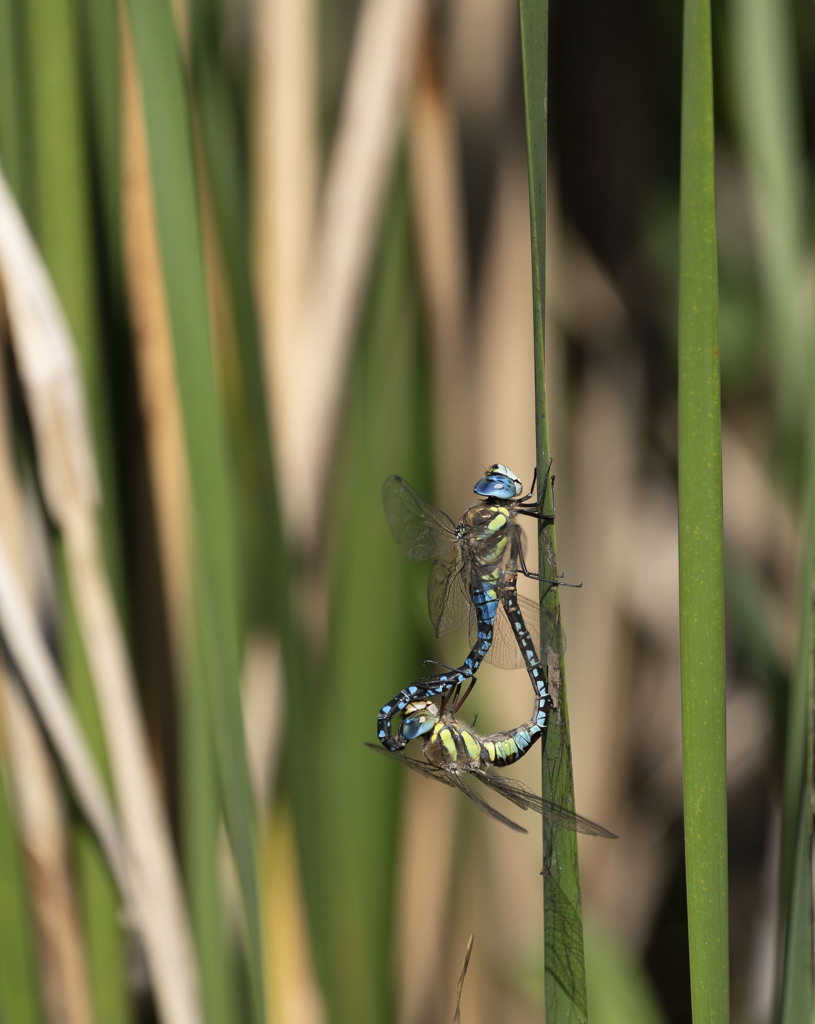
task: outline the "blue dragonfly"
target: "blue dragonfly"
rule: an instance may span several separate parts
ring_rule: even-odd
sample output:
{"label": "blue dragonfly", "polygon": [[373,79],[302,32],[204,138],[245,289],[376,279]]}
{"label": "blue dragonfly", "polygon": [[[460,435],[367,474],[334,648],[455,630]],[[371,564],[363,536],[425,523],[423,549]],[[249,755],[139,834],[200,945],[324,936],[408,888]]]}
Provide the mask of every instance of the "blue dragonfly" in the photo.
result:
{"label": "blue dragonfly", "polygon": [[428,609],[437,636],[442,637],[469,621],[472,648],[461,666],[409,685],[379,710],[377,739],[390,750],[400,750],[408,742],[401,724],[394,737],[393,720],[413,700],[443,695],[473,677],[484,659],[502,668],[526,667],[536,694],[546,693],[546,677],[537,652],[539,645],[539,605],[517,594],[517,574],[558,585],[527,568],[523,551],[520,515],[551,522],[555,513],[544,513],[533,497],[534,487],[524,495],[520,479],[504,465],[494,464],[473,487],[481,501],[469,507],[457,525],[444,512],[425,502],[403,478],[391,475],[383,485],[382,496],[386,519],[404,555],[415,562],[435,558],[428,584]]}
{"label": "blue dragonfly", "polygon": [[553,703],[547,692],[537,696],[531,719],[514,729],[485,736],[479,735],[474,728],[459,721],[457,714],[473,685],[472,680],[460,700],[457,689],[438,705],[428,698],[409,702],[402,714],[402,731],[406,741],[425,736],[423,747],[424,761],[371,744],[367,746],[406,765],[410,769],[461,791],[484,813],[514,830],[525,834],[527,830],[507,817],[484,799],[474,783],[480,783],[524,810],[532,810],[547,817],[561,827],[587,835],[606,838],[618,837],[601,826],[567,809],[542,798],[520,781],[494,771],[516,762],[545,734]]}

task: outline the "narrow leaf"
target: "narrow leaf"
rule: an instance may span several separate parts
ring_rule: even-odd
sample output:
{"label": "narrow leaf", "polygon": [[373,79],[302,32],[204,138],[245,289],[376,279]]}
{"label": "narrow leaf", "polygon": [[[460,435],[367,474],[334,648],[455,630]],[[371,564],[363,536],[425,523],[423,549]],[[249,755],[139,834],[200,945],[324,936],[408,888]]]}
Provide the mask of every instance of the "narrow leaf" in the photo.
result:
{"label": "narrow leaf", "polygon": [[708,0],[685,0],[680,205],[679,352],[679,522],[680,634],[686,868],[693,1018],[708,1021],[727,1021],[729,1012],[724,643],[720,387],[719,382],[717,241],[714,176],[712,67],[710,12]]}

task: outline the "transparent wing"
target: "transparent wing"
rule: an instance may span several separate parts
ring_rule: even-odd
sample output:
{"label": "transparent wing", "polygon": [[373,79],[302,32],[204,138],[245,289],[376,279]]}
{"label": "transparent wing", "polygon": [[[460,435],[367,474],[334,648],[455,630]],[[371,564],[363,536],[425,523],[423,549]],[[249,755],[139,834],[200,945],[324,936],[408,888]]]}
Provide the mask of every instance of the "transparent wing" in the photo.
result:
{"label": "transparent wing", "polygon": [[412,561],[421,561],[453,552],[457,544],[455,524],[445,513],[425,502],[402,477],[392,476],[385,480],[382,489],[382,501],[387,522],[403,554]]}
{"label": "transparent wing", "polygon": [[565,894],[548,869],[546,863],[541,874],[549,877],[545,884],[546,890],[545,914],[550,916],[554,941],[547,944],[545,971],[566,994],[584,1020],[587,1018],[585,983],[585,967],[583,959],[583,931],[580,915],[573,901]]}
{"label": "transparent wing", "polygon": [[411,758],[401,752],[394,752],[373,744],[365,744],[372,749],[402,763],[418,773],[430,777],[462,792],[484,813],[516,831],[526,833],[526,829],[507,818],[484,800],[474,788],[473,783],[476,779],[523,810],[532,810],[548,818],[560,827],[583,834],[596,837],[614,839],[619,837],[601,826],[567,809],[545,800],[519,780],[490,771],[477,771],[469,772],[447,767],[437,766]]}
{"label": "transparent wing", "polygon": [[472,779],[477,778],[483,778],[482,772],[477,773],[458,771],[452,768],[443,769],[451,778],[451,784],[463,793],[484,813],[507,826],[513,830],[527,835],[527,830],[504,815],[484,800],[472,785]]}
{"label": "transparent wing", "polygon": [[[419,761],[399,752],[390,751],[378,745],[366,743],[368,747],[403,764],[415,772],[438,781],[462,792],[484,813],[514,830],[523,833],[528,831],[502,814],[490,805],[475,791],[470,781],[472,773],[459,771],[452,768],[432,765],[424,761]],[[477,777],[484,779],[482,773],[476,773]]]}
{"label": "transparent wing", "polygon": [[[492,644],[485,660],[501,669],[526,668],[526,663],[512,626],[501,605],[496,620]],[[545,659],[541,649],[539,607],[536,602],[518,594],[518,601],[522,617],[529,633],[534,647],[539,657]],[[555,618],[551,613],[545,612],[547,627],[548,646],[554,649],[557,634],[554,627]],[[477,636],[477,621],[474,608],[470,605],[469,625],[470,640],[473,645]]]}
{"label": "transparent wing", "polygon": [[428,582],[428,605],[430,617],[437,637],[446,636],[464,624],[472,610],[474,620],[475,614],[469,596],[469,572],[467,566],[456,556],[451,560],[439,559],[433,564]]}
{"label": "transparent wing", "polygon": [[[486,657],[487,661],[501,669],[525,668],[525,660],[521,649],[518,644],[512,625],[506,615],[504,608],[500,606],[496,619],[492,644]],[[536,651],[540,654],[540,638],[539,609],[537,604],[528,598],[518,595],[518,602],[524,622]],[[477,621],[473,610],[470,619],[470,639],[473,644],[477,636]]]}
{"label": "transparent wing", "polygon": [[400,762],[409,768],[421,774],[435,779],[449,786],[455,788],[454,784],[444,769],[424,761],[417,760],[408,756],[403,753],[389,750],[379,745],[371,743],[364,744],[376,752]]}
{"label": "transparent wing", "polygon": [[474,773],[489,787],[522,809],[535,811],[551,820],[560,827],[586,835],[605,838],[619,838],[615,834],[601,826],[569,810],[544,799],[535,793],[519,780],[490,771]]}

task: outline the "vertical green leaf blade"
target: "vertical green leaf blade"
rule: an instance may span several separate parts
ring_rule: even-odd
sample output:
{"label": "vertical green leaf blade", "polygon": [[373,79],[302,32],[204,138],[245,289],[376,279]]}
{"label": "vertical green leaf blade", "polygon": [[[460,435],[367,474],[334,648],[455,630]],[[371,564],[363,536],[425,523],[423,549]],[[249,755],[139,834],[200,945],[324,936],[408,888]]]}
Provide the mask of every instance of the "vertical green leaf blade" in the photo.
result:
{"label": "vertical green leaf blade", "polygon": [[[101,511],[108,567],[116,583],[121,608],[123,591],[119,539],[120,517],[113,470],[114,456],[105,358],[99,323],[99,304],[95,289],[96,256],[91,225],[90,173],[81,85],[81,38],[76,4],[47,0],[26,6],[25,19],[31,102],[31,181],[29,185],[33,225],[77,343],[92,418],[105,498]],[[81,888],[80,894],[92,995],[97,1013],[125,1022],[131,1015],[124,979],[126,974],[117,893],[99,847],[84,822],[75,822],[72,836]],[[102,765],[106,758],[91,682],[75,620],[75,613],[64,573],[61,545],[54,546],[58,567],[63,626],[63,664],[66,678],[86,736]]]}
{"label": "vertical green leaf blade", "polygon": [[253,1020],[264,1020],[261,940],[255,827],[239,695],[240,655],[238,566],[231,476],[228,464],[223,416],[215,386],[199,218],[191,116],[171,12],[166,0],[140,0],[128,4],[144,104],[163,271],[174,346],[191,487],[194,536],[196,622],[206,668],[204,675],[223,800],[223,809],[239,882],[245,918],[247,952]]}
{"label": "vertical green leaf blade", "polygon": [[[25,1024],[39,1024],[43,1019],[38,986],[37,955],[29,904],[29,893],[19,843],[19,835],[12,801],[4,778],[0,774],[0,964],[0,1019]],[[3,685],[11,685],[6,680]]]}
{"label": "vertical green leaf blade", "polygon": [[[535,0],[520,0],[520,14],[528,156],[534,321],[536,444],[539,485],[544,487],[548,481],[549,447],[545,392],[545,297],[548,23],[548,3]],[[585,966],[576,835],[543,819],[545,987],[546,1019],[560,1022],[585,1022],[588,1018]],[[542,587],[541,657],[547,664],[550,689],[557,683],[556,708],[550,719],[542,766],[542,796],[562,806],[574,808],[574,792],[559,609],[557,587]],[[539,542],[539,565],[556,573],[554,531],[551,525],[541,527]],[[549,622],[557,623],[555,634],[547,638],[545,630]]]}
{"label": "vertical green leaf blade", "polygon": [[808,427],[805,439],[803,472],[805,480],[804,545],[799,592],[800,623],[796,664],[788,701],[785,753],[779,896],[779,952],[781,981],[778,995],[779,1019],[785,1024],[815,1019],[815,998],[812,969],[814,951],[812,857],[813,826],[812,805],[813,763],[813,727],[812,710],[815,690],[813,656],[815,641],[815,624],[813,620],[812,595],[815,584],[815,425],[815,408],[810,401],[808,409]]}
{"label": "vertical green leaf blade", "polygon": [[190,910],[201,967],[201,990],[207,1019],[213,1023],[230,1020],[236,1013],[235,983],[228,931],[225,921],[218,867],[219,855],[218,838],[221,818],[218,796],[218,777],[206,689],[201,681],[210,669],[204,656],[202,638],[192,628],[184,656],[184,689],[182,735],[183,776],[186,781],[182,810],[183,857]]}
{"label": "vertical green leaf blade", "polygon": [[0,155],[5,175],[22,208],[27,211],[29,207],[29,194],[26,171],[27,162],[25,121],[26,107],[24,89],[22,30],[22,5],[15,0],[0,0]]}
{"label": "vertical green leaf blade", "polygon": [[96,279],[97,288],[107,287],[110,291],[105,304],[118,310],[123,286],[122,277],[120,112],[120,74],[121,58],[120,35],[121,7],[116,5],[83,0],[79,5],[83,47],[82,53],[88,57],[85,69],[89,152],[93,165],[90,180],[102,231],[99,244],[103,252],[103,266],[97,272],[103,280]]}
{"label": "vertical green leaf blade", "polygon": [[[811,390],[808,369],[809,354],[802,313],[803,258],[807,218],[804,171],[806,166],[791,5],[783,0],[731,0],[729,24],[732,39],[733,95],[755,213],[758,280],[769,328],[766,336],[774,354],[767,367],[774,378],[781,431],[790,440],[800,435],[810,402]],[[785,449],[798,453],[796,442]],[[783,459],[785,448],[779,445],[778,453]]]}
{"label": "vertical green leaf blade", "polygon": [[[786,922],[779,1019],[784,1024],[795,1024],[799,1021],[812,1021],[815,1017],[812,971],[813,955],[812,818],[810,787],[805,780],[812,778],[812,737],[811,714],[801,716],[799,729],[806,729],[810,754],[808,762],[809,772],[801,787],[800,812],[793,823],[796,827],[794,857],[789,889],[789,901],[780,908]],[[810,694],[810,703],[807,710],[811,712],[812,682],[811,647],[810,654],[803,666],[806,685],[803,692]],[[806,630],[812,640],[812,627]]]}
{"label": "vertical green leaf blade", "polygon": [[[804,486],[804,547],[799,594],[800,623],[796,666],[788,699],[784,757],[784,786],[781,821],[781,847],[779,873],[778,1018],[789,1023],[813,1019],[813,931],[811,863],[812,817],[809,797],[812,777],[813,623],[810,597],[815,580],[815,471],[813,464],[815,429],[812,401],[812,336],[805,328],[801,283],[806,278],[805,234],[808,218],[804,176],[805,160],[797,56],[792,4],[770,0],[730,0],[730,22],[733,50],[733,91],[753,197],[757,235],[758,278],[767,325],[766,334],[774,353],[767,366],[775,378],[782,443],[775,450],[783,460],[789,451],[796,460],[789,469]],[[804,438],[802,464],[798,467],[800,432]]]}
{"label": "vertical green leaf blade", "polygon": [[679,326],[679,522],[680,634],[686,871],[693,1019],[726,1022],[729,1013],[724,640],[722,529],[721,432],[718,336],[718,289],[710,6],[707,0],[686,0],[684,22],[680,207]]}
{"label": "vertical green leaf blade", "polygon": [[[413,675],[415,640],[409,628],[411,606],[406,582],[408,568],[386,526],[380,499],[382,481],[395,467],[410,475],[422,429],[422,380],[410,245],[410,224],[404,175],[398,175],[390,199],[359,336],[359,357],[351,380],[349,409],[332,490],[332,608],[324,693],[314,694],[291,723],[291,760],[301,766],[290,782],[301,848],[310,850],[304,863],[316,963],[321,971],[333,1023],[373,1024],[387,1017],[395,1000],[391,979],[395,856],[399,771],[381,763],[363,743],[374,738],[377,709]],[[315,769],[323,780],[317,793],[313,781]],[[343,739],[342,756],[337,756],[338,737]],[[309,769],[305,768],[303,750],[308,750]],[[364,835],[364,856],[360,855],[360,837]]]}
{"label": "vertical green leaf blade", "polygon": [[[113,1020],[125,1024],[134,1017],[128,990],[126,956],[121,925],[120,897],[101,849],[88,824],[82,820],[72,823],[72,844],[79,881],[90,985],[95,1011],[100,1020]],[[89,744],[107,779],[109,775],[105,742],[94,691],[65,565],[63,545],[58,542],[53,545],[57,567],[63,620],[62,633],[62,661],[75,706]]]}

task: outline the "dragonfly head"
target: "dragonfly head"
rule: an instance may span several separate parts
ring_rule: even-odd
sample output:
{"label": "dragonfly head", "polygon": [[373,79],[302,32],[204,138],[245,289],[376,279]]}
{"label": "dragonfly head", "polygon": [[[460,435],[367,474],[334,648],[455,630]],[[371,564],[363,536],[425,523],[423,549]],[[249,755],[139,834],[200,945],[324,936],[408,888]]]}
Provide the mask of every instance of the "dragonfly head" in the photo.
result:
{"label": "dragonfly head", "polygon": [[439,708],[430,700],[418,700],[408,704],[403,711],[399,731],[405,740],[409,741],[431,731],[439,720],[440,716]]}
{"label": "dragonfly head", "polygon": [[499,464],[494,464],[487,470],[485,474],[474,486],[474,492],[483,498],[496,498],[502,500],[513,500],[521,495],[523,488],[520,479],[506,466]]}

